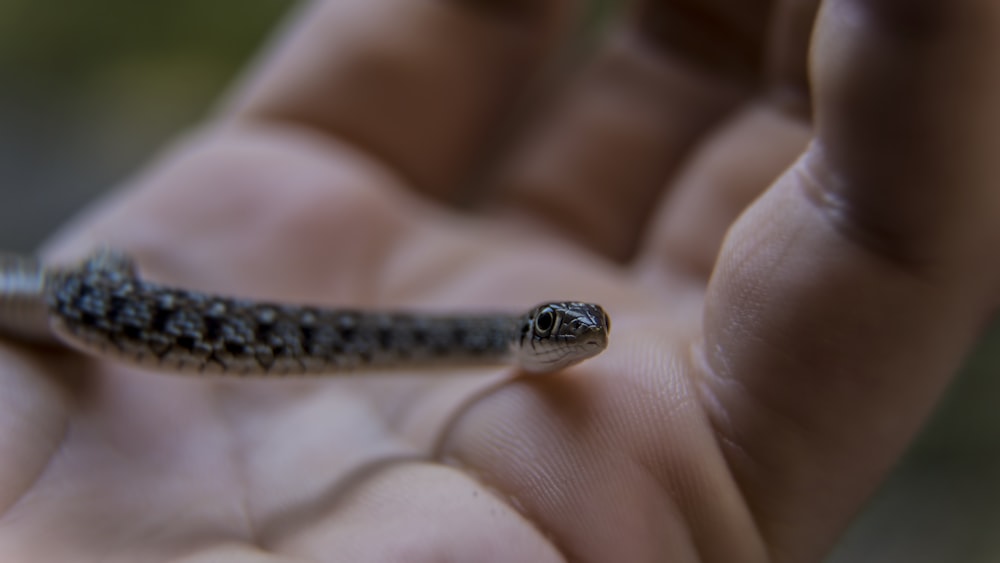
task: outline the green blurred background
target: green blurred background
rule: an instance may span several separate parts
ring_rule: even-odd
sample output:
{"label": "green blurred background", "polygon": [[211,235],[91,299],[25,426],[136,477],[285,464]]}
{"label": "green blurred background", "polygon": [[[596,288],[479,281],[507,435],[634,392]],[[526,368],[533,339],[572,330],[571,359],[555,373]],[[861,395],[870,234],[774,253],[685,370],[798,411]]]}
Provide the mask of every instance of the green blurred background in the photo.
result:
{"label": "green blurred background", "polygon": [[[135,170],[159,148],[202,118],[292,4],[291,0],[239,0],[148,2],[109,0],[54,4],[27,0],[0,0],[0,249],[29,251],[77,210]],[[996,326],[982,343],[923,435],[842,541],[828,563],[863,562],[1000,562],[1000,505],[1000,410],[995,406],[1000,396],[1000,326]],[[598,20],[603,9],[595,7]]]}
{"label": "green blurred background", "polygon": [[29,0],[0,0],[0,245],[9,250],[29,250],[81,206],[120,180],[169,140],[210,111],[211,105],[292,3],[288,0],[181,0],[150,2],[119,0],[92,0],[85,2],[36,2]]}

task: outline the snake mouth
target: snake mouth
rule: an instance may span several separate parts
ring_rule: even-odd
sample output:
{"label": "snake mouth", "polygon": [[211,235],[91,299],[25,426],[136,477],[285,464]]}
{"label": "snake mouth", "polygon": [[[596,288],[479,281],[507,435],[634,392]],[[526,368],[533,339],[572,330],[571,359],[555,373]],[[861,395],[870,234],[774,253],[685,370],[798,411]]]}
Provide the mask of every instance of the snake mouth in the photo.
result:
{"label": "snake mouth", "polygon": [[595,326],[590,329],[582,337],[584,345],[589,348],[595,348],[602,350],[606,348],[608,344],[608,329],[606,324],[602,326]]}
{"label": "snake mouth", "polygon": [[589,358],[597,355],[607,348],[608,342],[606,334],[599,330],[594,330],[578,340],[578,350],[580,351],[581,359]]}

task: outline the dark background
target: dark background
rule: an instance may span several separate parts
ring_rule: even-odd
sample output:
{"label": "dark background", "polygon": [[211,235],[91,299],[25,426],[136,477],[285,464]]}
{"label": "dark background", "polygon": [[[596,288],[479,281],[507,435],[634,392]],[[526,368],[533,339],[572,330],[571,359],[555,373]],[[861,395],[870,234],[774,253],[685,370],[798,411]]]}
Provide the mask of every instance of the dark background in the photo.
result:
{"label": "dark background", "polygon": [[[28,0],[0,0],[0,249],[29,252],[77,210],[119,182],[211,110],[213,104],[292,4],[291,0],[183,0],[145,2],[106,0],[55,4]],[[865,562],[1000,562],[1000,519],[1000,381],[1000,325],[994,325],[914,447],[859,518],[828,563]]]}

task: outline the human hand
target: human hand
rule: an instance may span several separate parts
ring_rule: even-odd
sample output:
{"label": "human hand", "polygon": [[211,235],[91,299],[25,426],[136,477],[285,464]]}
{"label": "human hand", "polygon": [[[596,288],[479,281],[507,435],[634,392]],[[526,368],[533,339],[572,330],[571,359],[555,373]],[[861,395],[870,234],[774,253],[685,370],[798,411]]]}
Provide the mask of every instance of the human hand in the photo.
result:
{"label": "human hand", "polygon": [[[611,346],[602,356],[561,374],[513,379],[510,372],[409,373],[307,380],[247,380],[174,377],[6,343],[2,344],[0,559],[241,560],[273,556],[351,561],[692,561],[800,561],[818,559],[910,440],[994,309],[997,297],[996,249],[1000,240],[1000,163],[993,155],[1000,133],[999,6],[985,0],[841,0],[825,2],[811,61],[813,99],[806,86],[806,50],[814,3],[733,3],[701,12],[660,1],[617,31],[586,72],[547,94],[539,110],[513,112],[566,32],[573,11],[562,3],[423,3],[419,2],[314,2],[219,116],[137,180],[67,229],[48,250],[51,260],[72,260],[103,242],[126,250],[154,280],[219,293],[333,305],[438,308],[522,308],[550,298],[601,302],[612,316]],[[446,205],[469,197],[461,187],[482,179],[491,188],[471,212]],[[515,112],[531,126],[510,127]]]}

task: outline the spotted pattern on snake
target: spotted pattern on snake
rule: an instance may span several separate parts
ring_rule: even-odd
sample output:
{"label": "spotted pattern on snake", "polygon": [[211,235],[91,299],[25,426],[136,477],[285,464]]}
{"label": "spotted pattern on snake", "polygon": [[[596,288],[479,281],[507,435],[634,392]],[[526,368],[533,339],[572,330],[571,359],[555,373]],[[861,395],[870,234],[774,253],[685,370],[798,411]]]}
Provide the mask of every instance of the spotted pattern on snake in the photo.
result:
{"label": "spotted pattern on snake", "polygon": [[[29,260],[0,262],[0,328],[15,334],[19,325],[45,324],[58,341],[100,357],[178,373],[222,373],[252,375],[334,374],[359,371],[512,364],[528,372],[555,371],[598,354],[606,348],[610,319],[600,306],[576,302],[545,303],[523,314],[487,313],[440,315],[411,312],[389,312],[337,309],[262,302],[211,295],[156,284],[140,279],[130,258],[113,251],[101,251],[74,268],[49,270],[32,266]],[[15,296],[15,277],[25,289]],[[46,315],[41,324],[30,316]]]}

